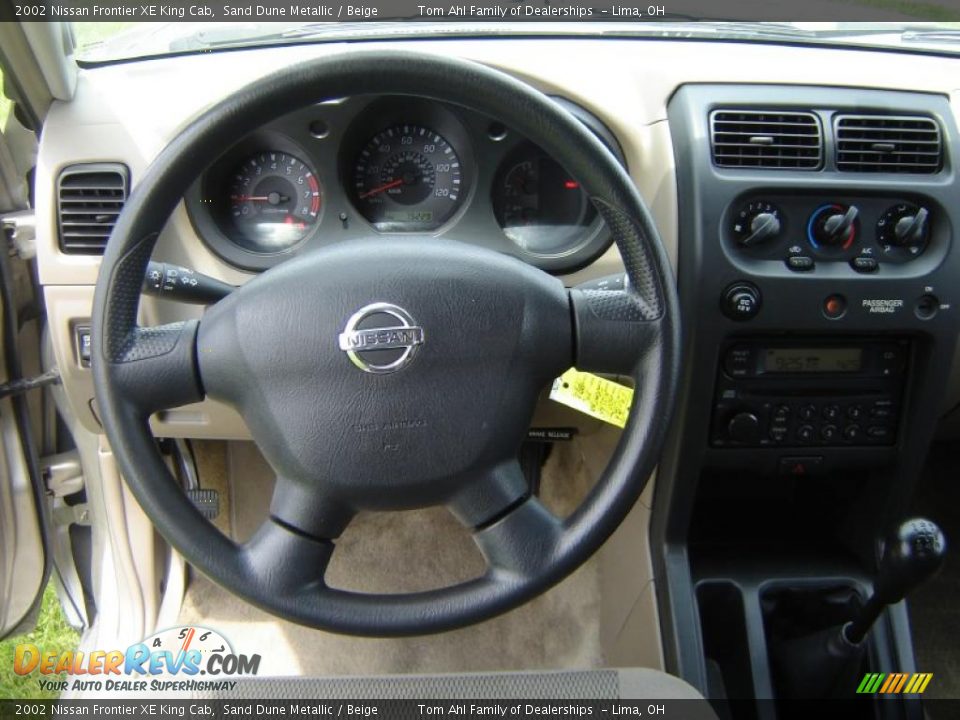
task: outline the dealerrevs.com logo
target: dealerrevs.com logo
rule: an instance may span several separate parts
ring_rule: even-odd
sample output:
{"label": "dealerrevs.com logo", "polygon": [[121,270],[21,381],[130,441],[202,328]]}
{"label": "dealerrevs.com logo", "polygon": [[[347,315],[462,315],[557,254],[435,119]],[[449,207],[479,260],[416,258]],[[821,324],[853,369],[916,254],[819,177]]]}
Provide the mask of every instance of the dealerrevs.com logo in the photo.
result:
{"label": "dealerrevs.com logo", "polygon": [[232,690],[237,682],[226,678],[258,674],[261,658],[259,654],[247,655],[235,653],[229,641],[216,631],[202,627],[184,626],[162,631],[122,650],[69,651],[65,652],[47,651],[33,644],[22,644],[15,647],[14,672],[20,676],[38,675],[39,689],[60,692],[70,691],[85,692],[158,692]]}

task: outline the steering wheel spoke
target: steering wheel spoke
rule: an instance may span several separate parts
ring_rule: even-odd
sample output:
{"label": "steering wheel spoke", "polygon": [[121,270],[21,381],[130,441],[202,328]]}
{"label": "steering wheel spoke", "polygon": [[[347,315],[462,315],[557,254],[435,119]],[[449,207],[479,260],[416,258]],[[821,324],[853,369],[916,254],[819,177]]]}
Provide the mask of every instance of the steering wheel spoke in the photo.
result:
{"label": "steering wheel spoke", "polygon": [[580,370],[615,374],[630,375],[652,353],[658,352],[663,333],[662,316],[652,304],[632,290],[590,290],[574,288],[569,291],[575,335],[575,366]]}
{"label": "steering wheel spoke", "polygon": [[242,561],[248,573],[258,583],[264,583],[280,595],[293,596],[315,584],[321,584],[335,547],[333,541],[306,534],[270,515],[260,526],[254,535],[241,546]]}
{"label": "steering wheel spoke", "polygon": [[451,512],[473,532],[473,538],[486,559],[491,572],[495,575],[503,572],[523,577],[535,575],[543,566],[559,543],[562,532],[562,523],[531,492],[518,460],[511,459],[494,467],[471,482],[449,505]]}
{"label": "steering wheel spoke", "polygon": [[322,480],[293,480],[278,475],[273,491],[270,509],[270,516],[274,522],[306,536],[324,540],[331,540],[340,536],[355,515],[354,511],[341,501],[322,484]]}
{"label": "steering wheel spoke", "polygon": [[107,339],[108,351],[102,362],[108,362],[117,393],[140,414],[146,416],[159,410],[176,407],[203,400],[203,393],[196,364],[196,339],[199,322],[193,320],[152,327],[134,327],[122,337]]}
{"label": "steering wheel spoke", "polygon": [[494,574],[505,573],[527,579],[536,577],[549,567],[559,548],[563,532],[563,523],[533,495],[505,510],[494,522],[476,531],[472,536]]}

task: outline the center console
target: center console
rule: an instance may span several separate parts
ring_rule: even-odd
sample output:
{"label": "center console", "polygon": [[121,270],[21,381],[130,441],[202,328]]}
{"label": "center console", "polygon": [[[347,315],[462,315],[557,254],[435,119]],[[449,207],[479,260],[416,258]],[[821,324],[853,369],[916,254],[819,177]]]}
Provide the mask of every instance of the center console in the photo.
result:
{"label": "center console", "polygon": [[[685,328],[684,378],[667,449],[659,468],[653,522],[657,587],[667,667],[699,687],[710,698],[738,699],[733,718],[785,718],[783,706],[768,703],[784,693],[769,652],[781,636],[832,624],[858,607],[875,586],[879,536],[903,519],[939,417],[960,327],[960,256],[955,247],[960,146],[948,97],[929,94],[818,87],[691,85],[678,89],[667,112],[677,165],[679,208],[678,281]],[[907,610],[897,603],[884,612],[870,635],[864,666],[868,672],[914,672]],[[881,703],[857,710],[864,718],[911,717],[911,703]],[[738,642],[748,649],[740,654],[723,650]]]}

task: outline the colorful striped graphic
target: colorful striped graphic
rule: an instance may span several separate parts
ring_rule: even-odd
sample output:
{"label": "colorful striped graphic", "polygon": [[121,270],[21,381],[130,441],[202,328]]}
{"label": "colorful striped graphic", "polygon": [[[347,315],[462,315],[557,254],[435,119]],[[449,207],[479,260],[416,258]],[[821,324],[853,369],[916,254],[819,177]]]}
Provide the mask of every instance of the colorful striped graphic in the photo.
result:
{"label": "colorful striped graphic", "polygon": [[857,689],[857,694],[923,694],[933,677],[933,673],[868,673],[864,677]]}

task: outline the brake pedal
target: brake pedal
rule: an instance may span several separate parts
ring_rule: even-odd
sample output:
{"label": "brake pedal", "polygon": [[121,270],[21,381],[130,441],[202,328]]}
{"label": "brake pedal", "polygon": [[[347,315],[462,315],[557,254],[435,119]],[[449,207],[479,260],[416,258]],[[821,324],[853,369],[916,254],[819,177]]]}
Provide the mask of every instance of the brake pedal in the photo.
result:
{"label": "brake pedal", "polygon": [[203,516],[209,520],[214,520],[219,516],[220,510],[220,506],[219,491],[212,489],[191,489],[186,491],[187,496]]}

